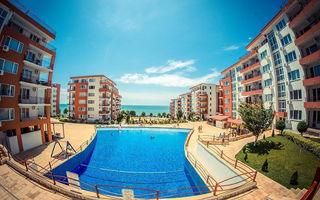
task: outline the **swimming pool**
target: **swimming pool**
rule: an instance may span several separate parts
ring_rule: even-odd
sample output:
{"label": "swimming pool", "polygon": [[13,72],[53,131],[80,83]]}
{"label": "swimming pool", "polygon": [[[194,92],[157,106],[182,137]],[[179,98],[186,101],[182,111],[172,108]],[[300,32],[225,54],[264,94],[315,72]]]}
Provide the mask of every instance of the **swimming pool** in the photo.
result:
{"label": "swimming pool", "polygon": [[[74,157],[52,170],[55,175],[66,176],[66,171],[71,171],[77,173],[81,181],[91,185],[112,185],[134,187],[155,190],[159,190],[160,196],[177,195],[172,197],[178,197],[189,196],[211,192],[207,187],[199,189],[192,188],[181,191],[174,191],[164,194],[161,192],[171,190],[196,186],[205,186],[205,184],[185,157],[184,149],[184,145],[189,129],[146,128],[124,128],[120,131],[116,128],[98,128],[96,137],[85,151],[85,157]],[[106,186],[99,186],[99,188],[114,193],[121,194],[121,188]],[[134,189],[134,195],[149,194],[153,192],[138,189]],[[144,196],[144,198],[156,197],[152,196]],[[87,187],[83,184],[82,187]]]}

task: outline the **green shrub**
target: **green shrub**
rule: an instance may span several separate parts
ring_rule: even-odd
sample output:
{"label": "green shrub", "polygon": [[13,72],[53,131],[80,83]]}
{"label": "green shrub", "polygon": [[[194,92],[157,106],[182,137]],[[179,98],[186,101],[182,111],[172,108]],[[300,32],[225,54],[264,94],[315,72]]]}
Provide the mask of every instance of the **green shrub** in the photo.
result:
{"label": "green shrub", "polygon": [[298,185],[298,173],[296,170],[292,175],[290,179],[290,184],[293,185]]}
{"label": "green shrub", "polygon": [[261,170],[265,172],[268,172],[268,163],[267,158],[262,166],[262,169]]}
{"label": "green shrub", "polygon": [[300,132],[301,136],[302,136],[304,132],[306,132],[308,128],[308,124],[304,121],[300,121],[297,126],[297,130]]}
{"label": "green shrub", "polygon": [[315,142],[305,138],[299,135],[289,131],[284,131],[283,133],[286,138],[292,141],[302,148],[306,150],[311,152],[312,153],[316,156],[320,158],[320,143]]}
{"label": "green shrub", "polygon": [[247,162],[248,156],[248,154],[246,152],[244,158],[245,162]]}
{"label": "green shrub", "polygon": [[285,122],[282,120],[277,120],[276,123],[276,129],[280,131],[280,132],[282,136],[282,133],[285,128]]}

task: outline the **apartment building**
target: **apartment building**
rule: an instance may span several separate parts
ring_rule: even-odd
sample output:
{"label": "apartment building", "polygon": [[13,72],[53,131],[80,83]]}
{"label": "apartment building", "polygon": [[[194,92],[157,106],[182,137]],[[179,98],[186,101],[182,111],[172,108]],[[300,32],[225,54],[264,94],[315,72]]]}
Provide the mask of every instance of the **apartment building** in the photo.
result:
{"label": "apartment building", "polygon": [[181,94],[179,98],[177,99],[172,99],[170,104],[170,108],[171,116],[176,116],[177,110],[181,110],[183,114],[183,116],[188,117],[190,113],[190,112],[194,112],[197,116],[201,118],[203,117],[212,116],[216,114],[218,110],[218,89],[216,85],[214,84],[201,83],[193,87],[191,87],[189,92],[184,94]]}
{"label": "apartment building", "polygon": [[240,117],[237,112],[238,104],[243,101],[250,103],[260,100],[268,107],[272,103],[277,119],[283,119],[286,123],[286,127],[295,130],[299,121],[306,120],[311,128],[320,128],[320,28],[320,0],[289,0],[281,9],[275,17],[264,27],[256,38],[254,38],[246,48],[249,53],[240,58],[237,62],[222,72],[223,77],[219,83],[220,87],[219,92],[219,113],[233,119],[239,119]]}
{"label": "apartment building", "polygon": [[111,120],[115,120],[120,111],[121,107],[121,97],[115,83],[104,75],[94,75],[90,76],[86,76],[70,77],[71,81],[68,85],[71,87],[68,89],[69,95],[69,117],[73,119],[80,120],[95,121],[108,122]]}
{"label": "apartment building", "polygon": [[48,43],[56,38],[56,32],[29,10],[22,6],[18,1],[6,0],[0,2],[0,68],[0,142],[5,144],[14,154],[37,146],[52,140],[50,117],[50,104],[52,75],[53,71],[56,53],[56,49]]}
{"label": "apartment building", "polygon": [[[60,114],[60,91],[61,85],[59,84],[52,84],[51,91],[51,116],[57,116],[55,115]],[[62,110],[61,112],[63,112]]]}

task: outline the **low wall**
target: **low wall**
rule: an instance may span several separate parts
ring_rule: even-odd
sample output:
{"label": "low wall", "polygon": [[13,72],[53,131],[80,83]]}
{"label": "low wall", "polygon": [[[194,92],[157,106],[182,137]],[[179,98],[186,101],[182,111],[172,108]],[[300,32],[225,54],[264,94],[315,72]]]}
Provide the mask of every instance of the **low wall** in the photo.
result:
{"label": "low wall", "polygon": [[[37,131],[35,131],[23,134],[21,134],[23,146],[24,151],[28,150],[41,145],[42,143],[42,141],[41,130]],[[20,153],[19,152],[19,148],[17,138],[17,136],[10,136],[12,137],[8,137],[8,142],[10,149],[10,151],[14,154]]]}

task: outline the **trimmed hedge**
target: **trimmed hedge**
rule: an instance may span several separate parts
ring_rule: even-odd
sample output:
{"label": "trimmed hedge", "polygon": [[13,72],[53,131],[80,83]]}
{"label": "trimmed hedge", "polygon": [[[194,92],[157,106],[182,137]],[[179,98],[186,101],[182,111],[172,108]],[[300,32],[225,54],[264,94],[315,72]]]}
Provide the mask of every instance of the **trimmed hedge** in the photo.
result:
{"label": "trimmed hedge", "polygon": [[320,143],[315,142],[301,136],[295,133],[285,130],[284,132],[283,130],[283,135],[288,139],[292,141],[302,148],[306,150],[311,152],[312,153],[316,156],[320,158]]}

